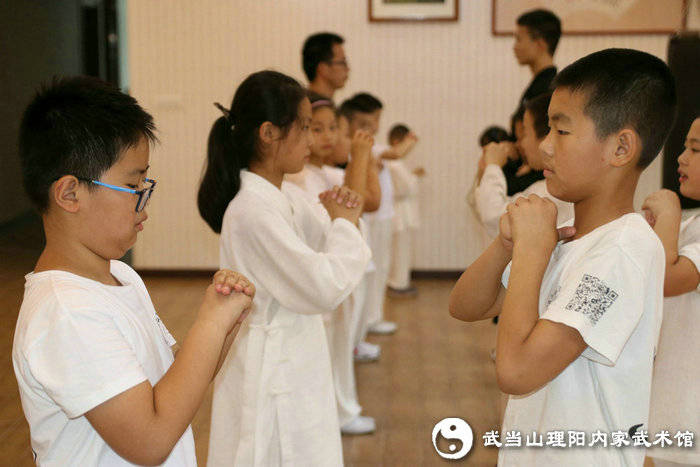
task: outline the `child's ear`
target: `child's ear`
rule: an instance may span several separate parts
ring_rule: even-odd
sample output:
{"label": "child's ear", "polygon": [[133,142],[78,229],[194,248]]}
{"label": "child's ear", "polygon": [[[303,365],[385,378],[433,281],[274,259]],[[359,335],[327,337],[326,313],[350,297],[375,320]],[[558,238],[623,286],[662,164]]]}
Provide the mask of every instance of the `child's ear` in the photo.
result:
{"label": "child's ear", "polygon": [[79,206],[80,192],[79,194],[80,182],[74,175],[65,175],[54,182],[50,190],[51,195],[57,206],[66,211],[72,213],[78,212]]}
{"label": "child's ear", "polygon": [[260,141],[267,145],[271,144],[275,141],[280,138],[280,133],[279,128],[270,122],[266,121],[260,126],[259,131],[259,137]]}
{"label": "child's ear", "polygon": [[621,167],[626,165],[636,159],[641,148],[641,142],[637,133],[633,130],[629,128],[625,128],[617,133],[614,144],[615,144],[613,157],[612,157],[610,162],[613,167]]}

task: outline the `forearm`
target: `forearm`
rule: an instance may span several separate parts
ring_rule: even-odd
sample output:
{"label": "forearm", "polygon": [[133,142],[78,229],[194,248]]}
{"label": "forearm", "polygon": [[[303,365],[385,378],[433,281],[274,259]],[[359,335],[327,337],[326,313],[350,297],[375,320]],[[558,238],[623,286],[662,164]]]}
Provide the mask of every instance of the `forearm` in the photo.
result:
{"label": "forearm", "polygon": [[345,177],[344,181],[346,186],[364,196],[366,191],[367,177],[367,173],[370,155],[368,154],[354,154],[347,166],[345,170]]}
{"label": "forearm", "polygon": [[661,214],[655,219],[654,230],[662,243],[664,250],[667,267],[674,264],[678,261],[678,244],[680,225],[680,218],[673,216],[665,216]]}
{"label": "forearm", "polygon": [[363,212],[374,212],[380,207],[381,199],[381,187],[379,183],[378,172],[374,163],[370,162],[368,165],[366,184],[366,191],[365,202],[363,208]]}
{"label": "forearm", "polygon": [[520,348],[525,342],[539,319],[539,300],[541,283],[550,257],[524,247],[515,245],[508,284],[499,321],[498,336],[498,352],[504,356],[516,355]]}
{"label": "forearm", "polygon": [[237,323],[234,327],[231,332],[227,335],[220,353],[219,359],[214,372],[212,379],[217,375],[223,364],[235,338],[240,330],[241,323]]}
{"label": "forearm", "polygon": [[485,318],[487,314],[495,304],[502,286],[501,279],[503,273],[511,258],[510,252],[506,248],[498,237],[491,244],[485,252],[473,263],[469,266],[461,276],[451,292],[449,305],[450,313],[453,317],[465,321],[476,321]]}
{"label": "forearm", "polygon": [[219,361],[223,359],[222,348],[227,337],[224,329],[218,329],[214,323],[197,320],[191,328],[174,362],[166,373],[153,388],[153,413],[150,432],[155,435],[153,448],[170,452],[192,420],[203,400],[210,381],[213,377]]}

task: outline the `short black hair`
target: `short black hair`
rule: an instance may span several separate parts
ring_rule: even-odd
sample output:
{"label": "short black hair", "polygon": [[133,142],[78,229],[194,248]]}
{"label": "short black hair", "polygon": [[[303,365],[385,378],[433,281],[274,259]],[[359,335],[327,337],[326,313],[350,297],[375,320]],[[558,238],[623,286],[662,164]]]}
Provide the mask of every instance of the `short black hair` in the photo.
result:
{"label": "short black hair", "polygon": [[558,17],[551,11],[543,9],[537,9],[526,12],[517,18],[517,25],[522,26],[527,28],[531,38],[536,39],[541,38],[547,43],[549,54],[553,56],[561,36],[561,23]]}
{"label": "short black hair", "polygon": [[318,65],[323,62],[327,62],[333,59],[333,52],[332,48],[334,44],[344,44],[344,39],[337,34],[328,32],[324,32],[314,34],[308,37],[304,43],[302,50],[302,63],[303,69],[310,83],[315,79]]}
{"label": "short black hair", "polygon": [[552,84],[552,89],[565,88],[572,92],[584,92],[587,100],[583,110],[585,114],[593,120],[598,138],[602,139],[628,126],[632,127],[640,137],[642,144],[642,149],[638,165],[644,168],[652,162],[662,147],[674,123],[677,107],[677,97],[675,80],[668,66],[660,59],[650,54],[636,50],[615,48],[599,51],[582,58],[563,69],[555,78]]}
{"label": "short black hair", "polygon": [[548,92],[534,97],[526,101],[525,106],[525,111],[528,111],[532,117],[535,133],[538,139],[542,139],[549,133],[548,114],[548,110],[552,94]]}
{"label": "short black hair", "polygon": [[339,114],[345,117],[350,121],[356,113],[372,113],[383,108],[383,106],[380,100],[374,96],[368,93],[358,93],[353,96],[342,103],[339,109]]}
{"label": "short black hair", "polygon": [[493,125],[488,127],[483,131],[479,137],[479,146],[483,147],[492,142],[497,143],[510,140],[510,136],[504,128],[500,126]]}
{"label": "short black hair", "polygon": [[390,145],[392,141],[396,140],[401,141],[411,130],[404,124],[400,123],[394,125],[390,130],[388,134],[388,138]]}
{"label": "short black hair", "polygon": [[73,175],[81,179],[98,180],[120,157],[125,150],[138,144],[143,137],[151,143],[157,141],[152,116],[142,109],[135,99],[110,84],[93,77],[77,76],[62,78],[55,78],[39,90],[24,112],[19,131],[19,149],[24,187],[30,199],[39,212],[45,212],[49,204],[49,190],[53,182],[65,175]]}

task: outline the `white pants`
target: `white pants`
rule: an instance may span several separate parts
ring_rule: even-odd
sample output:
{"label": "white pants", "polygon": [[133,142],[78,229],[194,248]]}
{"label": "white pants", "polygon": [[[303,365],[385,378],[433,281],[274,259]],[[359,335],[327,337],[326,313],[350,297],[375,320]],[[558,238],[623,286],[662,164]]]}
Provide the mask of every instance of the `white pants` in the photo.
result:
{"label": "white pants", "polygon": [[391,218],[383,220],[373,220],[369,226],[370,238],[369,244],[371,249],[376,270],[368,275],[368,286],[364,329],[362,335],[363,340],[368,328],[372,325],[384,320],[383,309],[389,271],[391,264],[392,246],[393,223]]}
{"label": "white pants", "polygon": [[396,230],[393,234],[393,252],[390,271],[387,282],[388,286],[397,289],[405,289],[410,287],[411,261],[412,257],[411,252],[411,241],[413,233],[413,229]]}
{"label": "white pants", "polygon": [[331,316],[329,320],[324,321],[331,360],[331,362],[340,427],[349,422],[361,413],[362,408],[359,404],[358,400],[354,370],[354,359],[353,350],[357,343],[361,327],[367,289],[366,279],[363,279],[358,286]]}

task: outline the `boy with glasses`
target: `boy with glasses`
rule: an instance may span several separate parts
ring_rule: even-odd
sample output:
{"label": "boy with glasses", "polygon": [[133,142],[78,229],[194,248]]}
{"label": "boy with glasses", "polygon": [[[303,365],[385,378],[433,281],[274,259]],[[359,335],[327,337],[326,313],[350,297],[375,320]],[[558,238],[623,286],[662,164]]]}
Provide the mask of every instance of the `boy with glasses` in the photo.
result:
{"label": "boy with glasses", "polygon": [[175,358],[171,347],[176,343],[156,313],[143,281],[133,269],[118,260],[132,246],[147,217],[145,209],[156,183],[145,176],[149,167],[149,146],[155,141],[153,120],[133,98],[95,78],[81,77],[57,80],[40,91],[26,109],[20,128],[20,152],[24,187],[41,214],[47,242],[33,272],[26,275],[25,292],[15,331],[12,356],[23,409],[30,427],[32,448],[37,465],[111,465],[154,464],[196,466],[194,442],[190,423],[249,309],[255,290],[245,277],[232,271],[220,270],[207,290],[196,319]]}

